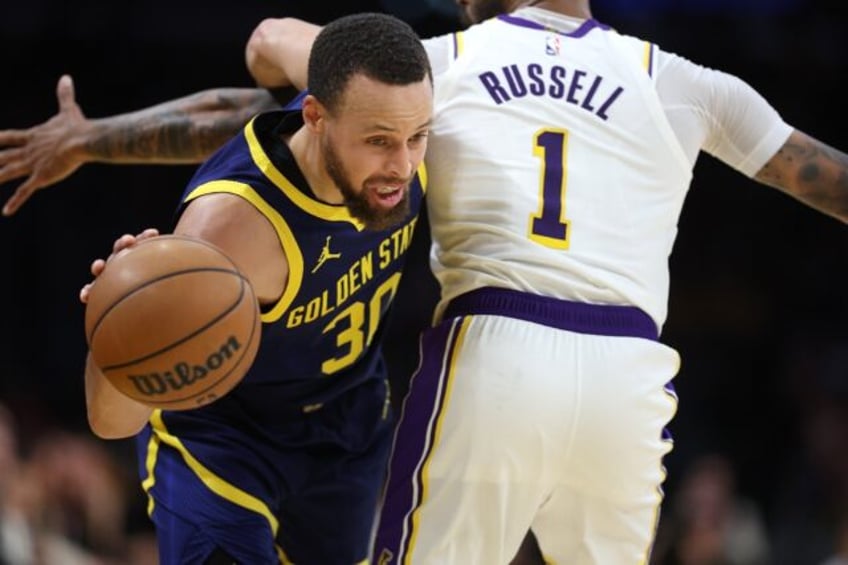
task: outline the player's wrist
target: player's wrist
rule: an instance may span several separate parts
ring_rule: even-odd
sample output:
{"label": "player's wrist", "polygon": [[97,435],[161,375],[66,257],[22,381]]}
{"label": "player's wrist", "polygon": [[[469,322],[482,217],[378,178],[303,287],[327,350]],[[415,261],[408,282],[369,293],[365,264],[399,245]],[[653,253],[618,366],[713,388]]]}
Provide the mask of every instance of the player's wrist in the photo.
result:
{"label": "player's wrist", "polygon": [[101,142],[105,132],[103,128],[98,128],[94,120],[83,119],[72,128],[62,146],[62,152],[80,164],[96,161],[108,161],[111,156],[104,149],[105,145]]}

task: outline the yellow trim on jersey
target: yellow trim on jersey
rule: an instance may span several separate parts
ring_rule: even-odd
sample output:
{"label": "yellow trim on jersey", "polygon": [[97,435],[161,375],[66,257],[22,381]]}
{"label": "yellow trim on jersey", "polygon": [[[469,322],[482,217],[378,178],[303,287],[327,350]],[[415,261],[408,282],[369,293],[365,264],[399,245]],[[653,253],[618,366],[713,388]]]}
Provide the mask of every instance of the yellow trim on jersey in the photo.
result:
{"label": "yellow trim on jersey", "polygon": [[413,555],[419,529],[418,524],[420,520],[420,511],[423,501],[427,498],[429,468],[432,458],[441,436],[441,428],[448,410],[451,398],[458,357],[463,345],[465,337],[472,320],[471,316],[462,317],[456,339],[448,339],[448,345],[453,344],[453,350],[449,361],[445,389],[443,397],[441,413],[436,421],[429,455],[422,466],[421,475],[421,483],[422,487],[419,502],[412,515],[410,540],[407,551],[404,557],[404,565],[411,565],[411,556]]}
{"label": "yellow trim on jersey", "polygon": [[422,189],[422,193],[426,194],[428,181],[428,175],[424,160],[419,165],[417,171],[417,175]]}
{"label": "yellow trim on jersey", "polygon": [[161,410],[156,410],[151,418],[151,424],[154,432],[163,443],[177,450],[189,467],[195,474],[212,492],[241,507],[260,514],[268,521],[275,537],[279,528],[278,520],[263,501],[231,484],[213,473],[194,457],[182,443],[180,439],[169,433],[162,418]]}
{"label": "yellow trim on jersey", "polygon": [[261,146],[253,129],[255,120],[251,120],[243,131],[248,144],[249,150],[254,162],[261,172],[271,180],[294,204],[309,214],[322,219],[332,221],[342,221],[350,223],[360,232],[366,227],[362,222],[352,216],[346,206],[326,204],[311,198],[293,185],[273,164]]}
{"label": "yellow trim on jersey", "polygon": [[[148,516],[152,516],[155,504],[153,498],[150,494],[150,489],[155,485],[155,478],[154,469],[158,454],[160,442],[157,435],[153,432],[147,446],[147,454],[145,460],[145,469],[148,476],[142,481],[141,485],[148,498],[147,512]],[[161,410],[155,410],[154,413],[161,412]]]}
{"label": "yellow trim on jersey", "polygon": [[464,36],[464,32],[460,31],[454,33],[453,36],[454,59],[455,59],[462,55],[464,51],[465,47]]}
{"label": "yellow trim on jersey", "polygon": [[295,565],[287,556],[281,547],[277,544],[275,544],[275,548],[277,553],[277,556],[281,564],[282,565]]}
{"label": "yellow trim on jersey", "polygon": [[645,42],[644,52],[643,57],[643,66],[648,74],[649,76],[653,76],[654,54],[654,44],[650,42]]}
{"label": "yellow trim on jersey", "polygon": [[270,323],[278,320],[291,304],[300,288],[304,272],[304,263],[302,254],[291,229],[279,212],[274,209],[249,185],[238,182],[226,180],[218,180],[203,184],[194,189],[186,198],[185,203],[200,196],[213,193],[228,193],[242,197],[250,203],[269,220],[277,233],[287,260],[289,272],[288,279],[283,294],[277,303],[261,316],[262,322]]}
{"label": "yellow trim on jersey", "polygon": [[[270,509],[263,501],[242,490],[216,475],[196,459],[183,444],[180,439],[170,433],[164,423],[161,410],[155,410],[152,415],[150,421],[153,433],[165,444],[178,451],[187,465],[202,482],[206,487],[219,496],[241,507],[259,514],[267,520],[275,538],[279,529],[279,522]],[[279,545],[275,544],[276,551],[282,563],[288,565],[291,561]]]}

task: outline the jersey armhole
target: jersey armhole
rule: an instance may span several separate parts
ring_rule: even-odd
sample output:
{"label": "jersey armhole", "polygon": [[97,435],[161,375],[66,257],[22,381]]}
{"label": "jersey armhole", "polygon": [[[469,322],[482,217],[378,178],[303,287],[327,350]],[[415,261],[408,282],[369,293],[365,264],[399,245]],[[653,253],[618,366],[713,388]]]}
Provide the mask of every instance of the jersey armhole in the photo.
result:
{"label": "jersey armhole", "polygon": [[261,317],[263,324],[277,321],[290,306],[301,286],[304,273],[304,264],[303,255],[298,245],[291,228],[280,213],[271,206],[248,184],[229,180],[215,180],[200,185],[191,190],[182,203],[183,207],[196,198],[209,194],[226,193],[241,197],[254,207],[269,221],[276,233],[279,240],[289,268],[288,278],[282,295],[277,302],[264,308]]}

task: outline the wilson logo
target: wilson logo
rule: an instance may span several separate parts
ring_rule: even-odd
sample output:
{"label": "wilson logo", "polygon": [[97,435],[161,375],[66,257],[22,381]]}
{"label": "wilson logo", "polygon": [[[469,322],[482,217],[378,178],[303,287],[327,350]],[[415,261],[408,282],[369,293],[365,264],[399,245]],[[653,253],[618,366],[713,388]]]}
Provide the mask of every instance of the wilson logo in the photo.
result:
{"label": "wilson logo", "polygon": [[162,372],[156,372],[140,375],[128,375],[136,389],[144,396],[155,396],[171,391],[179,390],[192,385],[223,367],[241,347],[235,336],[231,336],[220,348],[208,356],[203,364],[193,364],[186,362],[180,362],[174,365],[172,369]]}

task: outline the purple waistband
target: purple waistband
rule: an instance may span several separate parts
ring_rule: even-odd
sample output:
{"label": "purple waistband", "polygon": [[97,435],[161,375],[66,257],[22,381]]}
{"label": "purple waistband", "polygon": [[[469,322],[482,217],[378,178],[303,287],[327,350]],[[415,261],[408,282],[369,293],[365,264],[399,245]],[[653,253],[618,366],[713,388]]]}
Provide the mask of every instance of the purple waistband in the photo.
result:
{"label": "purple waistband", "polygon": [[446,319],[468,315],[494,315],[515,318],[555,328],[586,334],[643,338],[657,341],[658,337],[657,326],[649,315],[640,309],[632,306],[591,304],[574,302],[507,289],[488,287],[467,292],[451,300],[446,309],[443,318]]}

